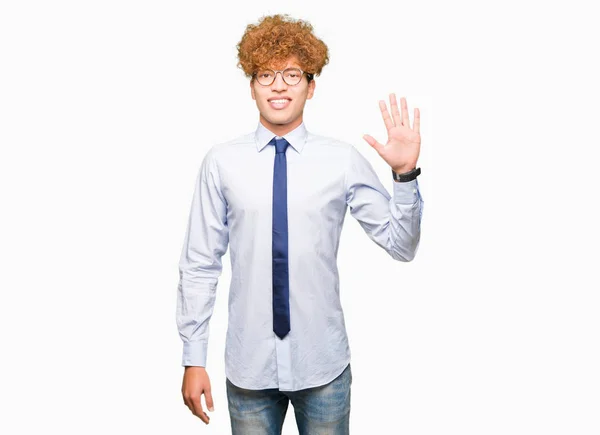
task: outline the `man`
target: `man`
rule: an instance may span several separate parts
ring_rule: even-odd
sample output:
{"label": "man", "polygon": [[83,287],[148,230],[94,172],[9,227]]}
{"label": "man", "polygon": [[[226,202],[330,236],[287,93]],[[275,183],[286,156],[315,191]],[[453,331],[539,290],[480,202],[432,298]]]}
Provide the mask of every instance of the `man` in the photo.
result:
{"label": "man", "polygon": [[350,144],[308,132],[302,118],[306,100],[312,98],[316,85],[314,78],[328,61],[327,46],[313,35],[310,24],[276,14],[248,27],[238,46],[239,65],[250,79],[250,91],[260,113],[258,127],[254,132],[210,148],[198,173],[181,259],[177,306],[177,323],[184,346],[182,364],[185,368],[182,390],[185,405],[207,425],[210,418],[201,407],[202,393],[209,411],[214,409],[206,363],[209,327],[218,279],[222,270],[221,258],[229,244],[232,269],[225,361],[228,404],[233,434],[280,434],[290,399],[293,405],[300,434],[349,433],[350,393],[351,381],[350,354],[339,293],[339,281],[336,261],[339,239],[347,207],[371,239],[398,261],[412,261],[418,248],[423,201],[418,188],[416,165],[420,149],[419,111],[415,108],[413,128],[410,124],[406,100],[401,98],[401,114],[394,94],[390,94],[391,117],[384,101],[379,102],[389,142],[384,146],[367,134],[364,138],[392,168],[393,198],[384,188],[369,162]]}

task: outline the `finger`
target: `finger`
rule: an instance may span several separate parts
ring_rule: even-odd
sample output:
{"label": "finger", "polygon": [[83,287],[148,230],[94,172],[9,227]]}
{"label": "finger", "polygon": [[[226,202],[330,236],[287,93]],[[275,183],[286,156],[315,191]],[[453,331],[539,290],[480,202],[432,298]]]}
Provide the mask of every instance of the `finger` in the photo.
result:
{"label": "finger", "polygon": [[197,415],[195,404],[193,400],[188,396],[183,396],[185,397],[184,400],[185,405],[187,406],[192,413],[192,414]]}
{"label": "finger", "polygon": [[203,410],[201,402],[200,397],[191,400],[193,408],[193,414],[200,418],[204,423],[208,424],[210,418]]}
{"label": "finger", "polygon": [[407,102],[405,97],[401,97],[402,117],[402,124],[407,127],[410,128],[410,123],[408,113]]}
{"label": "finger", "polygon": [[205,393],[205,400],[208,411],[213,412],[214,412],[214,406],[211,390],[206,390]]}
{"label": "finger", "polygon": [[418,108],[415,108],[414,113],[414,120],[413,122],[414,126],[413,131],[417,133],[420,133],[420,112]]}
{"label": "finger", "polygon": [[190,399],[186,394],[182,392],[184,404],[188,407],[191,412],[193,413],[194,411],[191,400]]}
{"label": "finger", "polygon": [[380,154],[383,152],[385,147],[374,139],[372,136],[366,134],[364,135],[363,136],[363,140],[364,139]]}
{"label": "finger", "polygon": [[394,127],[393,121],[392,120],[389,115],[385,101],[381,100],[380,99],[379,104],[379,105],[386,128],[388,131],[392,128]]}
{"label": "finger", "polygon": [[402,125],[401,115],[400,114],[395,94],[391,92],[390,97],[390,102],[394,124],[397,126]]}

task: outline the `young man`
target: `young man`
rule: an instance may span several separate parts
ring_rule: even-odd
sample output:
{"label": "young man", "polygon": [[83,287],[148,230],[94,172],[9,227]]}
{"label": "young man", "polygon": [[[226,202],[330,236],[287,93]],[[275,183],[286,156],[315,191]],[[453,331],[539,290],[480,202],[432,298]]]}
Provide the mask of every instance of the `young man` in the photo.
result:
{"label": "young man", "polygon": [[350,393],[351,383],[350,354],[339,293],[338,271],[336,262],[339,240],[347,208],[371,239],[398,261],[412,261],[419,245],[422,204],[416,177],[420,172],[416,165],[420,149],[419,112],[416,108],[411,129],[405,98],[400,113],[394,93],[390,95],[391,118],[384,101],[379,102],[389,139],[385,147],[366,134],[364,138],[390,166],[393,197],[387,192],[369,162],[350,144],[308,132],[303,122],[304,105],[315,92],[314,74],[319,75],[328,58],[327,46],[313,35],[311,24],[276,14],[248,27],[238,46],[239,65],[250,79],[250,91],[260,113],[258,127],[254,132],[212,147],[206,154],[198,174],[181,257],[177,307],[177,325],[184,345],[182,364],[185,368],[182,390],[184,402],[207,425],[210,418],[201,407],[202,393],[209,411],[214,411],[210,380],[206,368],[209,326],[218,279],[222,270],[221,258],[229,246],[232,270],[225,358],[227,398],[233,434],[280,434],[290,399],[300,434],[349,433]]}

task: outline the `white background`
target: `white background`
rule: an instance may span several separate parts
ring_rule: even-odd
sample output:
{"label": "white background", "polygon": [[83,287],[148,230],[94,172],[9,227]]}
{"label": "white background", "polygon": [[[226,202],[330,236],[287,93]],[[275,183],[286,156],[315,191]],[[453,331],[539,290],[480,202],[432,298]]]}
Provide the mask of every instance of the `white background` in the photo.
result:
{"label": "white background", "polygon": [[[177,267],[197,171],[206,151],[214,144],[255,130],[259,115],[236,57],[236,47],[247,25],[270,13],[287,13],[309,21],[330,49],[330,62],[318,78],[314,99],[307,101],[304,120],[309,130],[351,142],[371,161],[389,191],[393,184],[388,166],[361,137],[366,133],[387,141],[377,102],[392,93],[407,97],[412,121],[414,106],[422,110],[421,188],[425,202],[420,250],[412,263],[396,262],[370,240],[352,217],[346,220],[339,252],[341,290],[352,354],[353,374],[351,428],[353,434],[579,434],[600,434],[600,388],[598,244],[598,117],[597,17],[580,2],[382,2],[268,1],[222,2],[106,1],[4,1],[0,7],[0,86],[1,302],[0,432],[7,434],[155,434],[230,433],[223,362],[230,266],[227,252],[211,326],[208,366],[216,409],[208,426],[192,415],[181,399],[181,342],[175,327]],[[283,434],[298,433],[290,404]]]}

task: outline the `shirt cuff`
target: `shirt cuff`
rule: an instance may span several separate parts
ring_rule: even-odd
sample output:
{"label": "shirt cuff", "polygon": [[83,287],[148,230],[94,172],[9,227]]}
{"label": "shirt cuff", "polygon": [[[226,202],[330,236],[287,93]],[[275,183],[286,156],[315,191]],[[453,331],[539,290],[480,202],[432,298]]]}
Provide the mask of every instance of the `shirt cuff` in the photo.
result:
{"label": "shirt cuff", "polygon": [[195,341],[193,342],[184,342],[183,347],[182,366],[197,366],[206,367],[207,351],[207,343],[202,341]]}
{"label": "shirt cuff", "polygon": [[419,196],[418,182],[416,178],[413,180],[405,182],[401,182],[393,181],[393,192],[394,202],[398,204],[414,204],[417,200]]}

